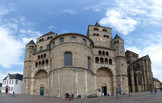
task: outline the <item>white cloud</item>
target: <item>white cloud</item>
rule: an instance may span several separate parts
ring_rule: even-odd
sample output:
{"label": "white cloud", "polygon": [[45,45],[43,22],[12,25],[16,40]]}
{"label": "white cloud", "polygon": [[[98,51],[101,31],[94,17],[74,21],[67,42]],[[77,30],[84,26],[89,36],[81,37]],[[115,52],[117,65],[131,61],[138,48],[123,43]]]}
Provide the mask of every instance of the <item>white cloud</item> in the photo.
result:
{"label": "white cloud", "polygon": [[22,64],[22,60],[21,62],[20,58],[24,51],[24,44],[22,42],[18,41],[13,37],[9,34],[11,33],[8,29],[1,27],[0,28],[0,44],[1,48],[0,55],[0,63],[3,67],[8,68],[10,68],[12,64],[13,65],[17,65]]}
{"label": "white cloud", "polygon": [[100,22],[100,24],[106,25],[110,24],[115,27],[118,31],[124,34],[128,34],[127,33],[134,30],[135,28],[136,23],[137,25],[137,21],[127,16],[124,12],[117,10],[113,10],[115,9],[111,10],[110,10],[106,12],[106,17],[101,19]]}
{"label": "white cloud", "polygon": [[75,14],[75,11],[71,9],[66,9],[62,11],[65,13]]}
{"label": "white cloud", "polygon": [[144,1],[140,0],[115,0],[113,7],[111,9],[107,9],[107,11],[104,17],[100,20],[100,24],[105,25],[112,25],[113,27],[114,28],[121,33],[126,34],[127,34],[132,31],[134,31],[137,25],[151,25],[149,24],[155,25],[160,24],[159,21],[159,19],[162,19],[162,12],[159,11],[162,11],[162,0],[148,0]]}

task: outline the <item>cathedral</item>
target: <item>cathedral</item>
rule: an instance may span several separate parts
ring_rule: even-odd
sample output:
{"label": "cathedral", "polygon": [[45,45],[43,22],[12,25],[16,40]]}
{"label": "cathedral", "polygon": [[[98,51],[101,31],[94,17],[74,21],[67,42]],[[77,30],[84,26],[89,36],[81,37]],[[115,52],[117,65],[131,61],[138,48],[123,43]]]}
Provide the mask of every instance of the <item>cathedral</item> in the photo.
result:
{"label": "cathedral", "polygon": [[153,88],[153,77],[151,67],[151,61],[148,55],[141,58],[139,58],[139,55],[133,52],[129,51],[125,52],[124,45],[124,40],[117,34],[112,38],[112,29],[108,27],[100,26],[96,21],[96,25],[89,25],[88,28],[87,35],[80,34],[76,33],[70,33],[58,34],[51,31],[36,39],[36,43],[32,40],[26,45],[25,58],[24,62],[23,83],[23,94],[36,95],[40,95],[54,97],[63,97],[65,93],[72,93],[76,96],[81,95],[85,97],[92,94],[103,95],[116,95],[116,92],[120,92],[122,94],[127,94],[130,92],[147,91]]}

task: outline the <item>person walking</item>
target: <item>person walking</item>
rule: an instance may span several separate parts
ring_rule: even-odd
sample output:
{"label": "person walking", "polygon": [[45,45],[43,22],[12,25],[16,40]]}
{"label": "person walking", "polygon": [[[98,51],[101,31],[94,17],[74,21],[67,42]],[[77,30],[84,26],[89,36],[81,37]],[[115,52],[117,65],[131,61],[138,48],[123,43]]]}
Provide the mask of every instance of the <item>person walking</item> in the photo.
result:
{"label": "person walking", "polygon": [[72,102],[73,101],[74,95],[72,92],[71,97]]}

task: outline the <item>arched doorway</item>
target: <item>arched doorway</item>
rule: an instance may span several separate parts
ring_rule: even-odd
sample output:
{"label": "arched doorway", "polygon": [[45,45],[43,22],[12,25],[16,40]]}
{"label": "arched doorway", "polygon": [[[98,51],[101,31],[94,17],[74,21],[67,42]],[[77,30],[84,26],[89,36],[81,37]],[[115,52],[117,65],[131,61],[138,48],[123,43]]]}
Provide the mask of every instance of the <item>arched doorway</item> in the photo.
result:
{"label": "arched doorway", "polygon": [[44,96],[44,86],[42,84],[40,87],[40,95],[43,96]]}
{"label": "arched doorway", "polygon": [[97,89],[100,89],[101,91],[101,95],[108,95],[109,93],[109,95],[113,94],[113,84],[112,75],[112,71],[110,69],[103,67],[104,68],[99,68],[97,71],[96,75],[97,79],[96,78],[97,82],[96,80],[97,85]]}
{"label": "arched doorway", "polygon": [[102,95],[106,96],[107,94],[107,86],[108,85],[104,84],[102,86],[101,85]]}
{"label": "arched doorway", "polygon": [[5,89],[5,93],[8,93],[9,87],[10,86],[6,86]]}

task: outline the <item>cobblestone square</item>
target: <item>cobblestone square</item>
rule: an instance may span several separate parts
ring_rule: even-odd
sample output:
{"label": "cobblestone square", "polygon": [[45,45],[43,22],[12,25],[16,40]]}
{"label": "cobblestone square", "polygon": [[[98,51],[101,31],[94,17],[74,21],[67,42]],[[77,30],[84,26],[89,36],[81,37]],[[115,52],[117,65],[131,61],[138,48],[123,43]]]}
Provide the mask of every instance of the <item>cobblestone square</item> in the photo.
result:
{"label": "cobblestone square", "polygon": [[65,101],[64,98],[49,97],[41,96],[37,96],[21,95],[15,95],[15,97],[11,97],[13,96],[10,94],[2,94],[1,92],[0,97],[0,103],[162,103],[162,92],[158,91],[158,93],[154,94],[156,93],[145,92],[134,93],[130,96],[126,95],[122,95],[121,98],[117,98],[116,96],[103,96],[95,98],[87,98],[79,99],[75,99],[72,101]]}

